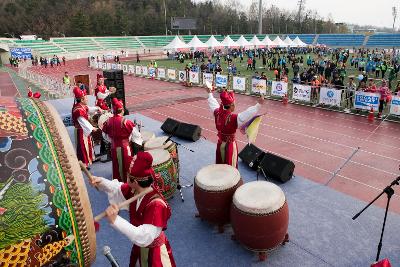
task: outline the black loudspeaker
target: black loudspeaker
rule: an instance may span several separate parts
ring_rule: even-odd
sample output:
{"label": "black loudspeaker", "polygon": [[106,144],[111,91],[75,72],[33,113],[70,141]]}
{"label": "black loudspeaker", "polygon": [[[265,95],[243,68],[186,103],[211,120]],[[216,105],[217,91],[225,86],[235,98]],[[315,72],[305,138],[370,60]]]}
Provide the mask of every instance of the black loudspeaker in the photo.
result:
{"label": "black loudspeaker", "polygon": [[165,133],[170,134],[171,134],[176,131],[180,123],[180,122],[170,118],[167,118],[163,124],[162,124],[161,128]]}
{"label": "black loudspeaker", "polygon": [[249,144],[244,147],[244,148],[238,155],[238,157],[250,167],[256,171],[265,153],[260,149],[254,145],[253,144]]}
{"label": "black loudspeaker", "polygon": [[184,123],[180,123],[175,134],[176,136],[187,140],[194,141],[194,142],[200,139],[201,135],[201,127],[197,125],[190,124]]}
{"label": "black loudspeaker", "polygon": [[270,153],[265,153],[260,163],[260,167],[268,177],[273,178],[273,179],[281,182],[284,183],[291,179],[293,175],[295,164],[291,161]]}
{"label": "black loudspeaker", "polygon": [[123,71],[121,70],[104,70],[103,73],[104,78],[111,80],[123,80]]}

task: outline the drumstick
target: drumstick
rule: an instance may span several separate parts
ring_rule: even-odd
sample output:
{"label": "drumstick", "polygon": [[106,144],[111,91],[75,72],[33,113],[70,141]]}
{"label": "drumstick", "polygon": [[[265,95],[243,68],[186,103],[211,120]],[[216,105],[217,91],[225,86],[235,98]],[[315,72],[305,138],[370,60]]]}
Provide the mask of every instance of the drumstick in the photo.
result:
{"label": "drumstick", "polygon": [[[151,186],[140,193],[118,204],[118,208],[120,209],[123,207],[128,205],[147,194],[153,191],[153,189]],[[94,221],[97,222],[101,220],[102,218],[106,216],[106,212],[105,211],[94,217]]]}
{"label": "drumstick", "polygon": [[[94,184],[93,177],[93,175],[88,171],[86,167],[81,160],[80,162],[79,160],[79,164],[81,169],[85,174],[88,178],[91,184]],[[95,184],[94,187],[98,190],[99,190]]]}

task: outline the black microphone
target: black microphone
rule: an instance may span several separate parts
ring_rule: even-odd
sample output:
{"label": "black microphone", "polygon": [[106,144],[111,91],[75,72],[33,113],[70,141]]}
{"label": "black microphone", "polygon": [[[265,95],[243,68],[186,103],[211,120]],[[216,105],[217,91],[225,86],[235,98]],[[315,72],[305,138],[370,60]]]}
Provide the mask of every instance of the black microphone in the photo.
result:
{"label": "black microphone", "polygon": [[111,253],[111,250],[109,246],[104,246],[103,248],[103,252],[104,256],[108,259],[111,264],[112,267],[120,267],[116,260],[114,258]]}

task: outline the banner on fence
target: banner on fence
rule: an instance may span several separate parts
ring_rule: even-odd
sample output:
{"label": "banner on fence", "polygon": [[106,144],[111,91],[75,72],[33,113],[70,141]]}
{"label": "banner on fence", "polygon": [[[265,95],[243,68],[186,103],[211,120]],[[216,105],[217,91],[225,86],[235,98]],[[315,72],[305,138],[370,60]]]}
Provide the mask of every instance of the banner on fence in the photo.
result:
{"label": "banner on fence", "polygon": [[227,75],[223,75],[217,74],[215,78],[215,81],[216,87],[227,87],[228,79]]}
{"label": "banner on fence", "polygon": [[359,109],[370,110],[372,106],[374,110],[378,110],[379,106],[380,93],[373,93],[356,91],[355,94],[354,107]]}
{"label": "banner on fence", "polygon": [[136,65],[135,70],[136,75],[142,75],[142,67],[141,66],[137,66]]}
{"label": "banner on fence", "polygon": [[117,64],[117,68],[118,70],[122,70],[123,68],[122,64]]}
{"label": "banner on fence", "polygon": [[321,86],[320,93],[320,97],[319,102],[320,104],[324,104],[332,106],[336,106],[340,107],[341,101],[341,94],[342,90],[337,90],[332,88],[322,87]]}
{"label": "banner on fence", "polygon": [[265,95],[266,93],[267,85],[266,80],[262,79],[252,79],[251,92],[254,93],[261,94]]}
{"label": "banner on fence", "polygon": [[111,65],[111,69],[114,70],[118,69],[117,68],[117,64],[112,63]]}
{"label": "banner on fence", "polygon": [[287,92],[288,84],[284,82],[277,81],[273,81],[272,84],[271,95],[283,97]]}
{"label": "banner on fence", "polygon": [[311,86],[298,84],[293,84],[293,99],[303,101],[310,102],[311,98]]}
{"label": "banner on fence", "polygon": [[106,63],[107,68],[105,69],[111,69],[112,65],[111,63]]}
{"label": "banner on fence", "polygon": [[97,69],[99,68],[99,62],[94,61],[96,62],[91,62],[91,67]]}
{"label": "banner on fence", "polygon": [[148,76],[148,70],[147,66],[142,66],[142,75],[144,76]]}
{"label": "banner on fence", "polygon": [[135,74],[135,66],[131,65],[129,65],[128,68],[128,73],[131,74]]}
{"label": "banner on fence", "polygon": [[185,82],[186,80],[186,76],[185,71],[179,71],[179,81],[181,82]]}
{"label": "banner on fence", "polygon": [[176,80],[176,71],[173,69],[168,69],[168,79],[171,80]]}
{"label": "banner on fence", "polygon": [[31,48],[27,48],[21,47],[19,48],[12,48],[10,49],[11,57],[16,58],[21,58],[30,59],[32,55],[32,50]]}
{"label": "banner on fence", "polygon": [[128,65],[123,65],[123,73],[128,73]]}
{"label": "banner on fence", "polygon": [[400,115],[400,96],[392,96],[390,111],[390,113],[396,115]]}
{"label": "banner on fence", "polygon": [[154,67],[150,67],[149,69],[148,67],[148,75],[153,78],[156,76],[156,69]]}
{"label": "banner on fence", "polygon": [[213,82],[213,74],[211,73],[203,73],[203,85],[207,85],[206,84],[207,81],[212,84]]}
{"label": "banner on fence", "polygon": [[199,84],[199,74],[198,72],[194,72],[190,71],[189,74],[190,82],[192,83]]}
{"label": "banner on fence", "polygon": [[246,78],[238,77],[234,76],[233,79],[233,90],[238,91],[244,92],[246,89]]}
{"label": "banner on fence", "polygon": [[166,75],[165,68],[158,68],[157,71],[157,77],[163,79],[167,78],[166,77]]}

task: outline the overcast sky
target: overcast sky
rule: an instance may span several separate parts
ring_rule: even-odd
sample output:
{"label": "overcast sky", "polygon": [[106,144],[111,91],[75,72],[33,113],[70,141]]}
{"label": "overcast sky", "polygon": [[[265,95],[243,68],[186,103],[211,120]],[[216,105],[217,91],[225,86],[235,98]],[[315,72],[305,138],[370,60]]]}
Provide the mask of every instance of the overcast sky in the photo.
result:
{"label": "overcast sky", "polygon": [[[321,0],[305,0],[307,9],[312,9],[317,11],[322,16],[326,18],[329,14],[331,14],[335,22],[341,22],[352,23],[362,25],[372,25],[382,27],[392,27],[393,20],[392,13],[392,7],[395,6],[398,10],[400,7],[400,0]],[[298,0],[263,0],[263,3],[265,3],[269,6],[273,4],[278,7],[291,10],[299,8],[297,7]],[[244,5],[248,7],[253,1],[258,3],[258,0],[238,0]],[[398,18],[395,26],[397,29],[400,25],[400,18]],[[208,0],[194,0],[194,2],[203,2]]]}

